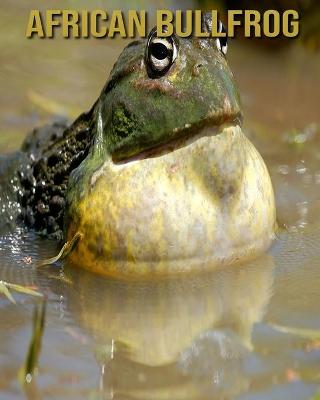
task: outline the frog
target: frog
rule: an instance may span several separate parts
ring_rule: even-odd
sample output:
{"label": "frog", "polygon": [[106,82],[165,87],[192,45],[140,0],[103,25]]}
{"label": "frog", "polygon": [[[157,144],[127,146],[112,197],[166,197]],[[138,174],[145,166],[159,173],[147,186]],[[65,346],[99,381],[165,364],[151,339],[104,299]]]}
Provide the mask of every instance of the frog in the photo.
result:
{"label": "frog", "polygon": [[[267,250],[274,238],[277,225],[273,187],[267,168],[261,156],[242,130],[243,115],[238,90],[226,57],[227,43],[225,38],[211,38],[158,36],[155,27],[147,37],[131,42],[119,56],[97,100],[90,111],[81,115],[69,126],[63,122],[37,130],[27,137],[19,154],[19,165],[11,170],[17,182],[14,190],[16,206],[13,219],[44,235],[70,242],[77,234],[80,239],[67,258],[70,264],[107,276],[159,276],[210,269],[214,267],[240,263],[255,257]],[[211,32],[212,19],[209,13],[202,16],[202,30]],[[219,22],[220,31],[224,30],[223,24]]]}

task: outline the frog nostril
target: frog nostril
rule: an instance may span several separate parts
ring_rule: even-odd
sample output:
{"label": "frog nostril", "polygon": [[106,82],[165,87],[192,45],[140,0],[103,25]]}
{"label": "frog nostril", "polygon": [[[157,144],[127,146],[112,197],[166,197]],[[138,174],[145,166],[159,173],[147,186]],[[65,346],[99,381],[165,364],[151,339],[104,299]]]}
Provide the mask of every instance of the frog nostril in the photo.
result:
{"label": "frog nostril", "polygon": [[192,72],[193,76],[199,76],[199,72],[200,68],[204,65],[200,63],[197,64],[196,63],[193,67]]}

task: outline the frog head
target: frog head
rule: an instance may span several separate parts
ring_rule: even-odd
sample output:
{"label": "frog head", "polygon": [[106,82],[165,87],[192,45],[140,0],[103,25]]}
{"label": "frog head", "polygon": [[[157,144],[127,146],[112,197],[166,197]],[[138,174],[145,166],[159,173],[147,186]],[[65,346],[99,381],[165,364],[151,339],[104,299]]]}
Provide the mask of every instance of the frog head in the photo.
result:
{"label": "frog head", "polygon": [[201,39],[193,37],[184,39],[175,37],[158,38],[156,29],[152,29],[147,40],[133,41],[121,54],[100,96],[96,118],[101,121],[99,141],[116,162],[134,156],[142,152],[192,135],[205,126],[219,126],[225,123],[233,123],[241,119],[239,98],[232,74],[219,41],[214,39]]}

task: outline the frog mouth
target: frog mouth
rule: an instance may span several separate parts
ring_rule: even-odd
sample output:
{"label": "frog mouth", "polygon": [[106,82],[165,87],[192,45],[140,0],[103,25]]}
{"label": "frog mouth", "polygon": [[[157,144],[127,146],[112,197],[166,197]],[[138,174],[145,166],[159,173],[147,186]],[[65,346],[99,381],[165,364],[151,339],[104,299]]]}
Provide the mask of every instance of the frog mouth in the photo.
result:
{"label": "frog mouth", "polygon": [[113,163],[119,165],[144,159],[160,157],[183,147],[191,146],[195,142],[204,137],[213,137],[219,135],[224,129],[241,125],[242,119],[242,114],[237,114],[236,116],[227,120],[220,124],[212,123],[207,119],[193,125],[187,124],[182,128],[175,128],[174,132],[178,136],[164,143],[159,143],[129,157],[119,158],[115,155],[112,156]]}

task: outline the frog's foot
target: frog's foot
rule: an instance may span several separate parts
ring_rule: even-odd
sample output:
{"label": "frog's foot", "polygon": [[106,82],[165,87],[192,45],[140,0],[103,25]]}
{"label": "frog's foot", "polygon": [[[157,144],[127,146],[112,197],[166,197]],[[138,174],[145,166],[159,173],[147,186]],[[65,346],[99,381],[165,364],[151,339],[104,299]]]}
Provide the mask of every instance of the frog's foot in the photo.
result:
{"label": "frog's foot", "polygon": [[43,296],[41,293],[27,287],[22,286],[20,285],[14,284],[0,280],[0,293],[4,294],[13,304],[16,304],[16,302],[10,291],[10,289],[21,293],[31,295],[42,298]]}
{"label": "frog's foot", "polygon": [[66,242],[63,246],[58,254],[58,255],[48,259],[42,261],[37,264],[38,267],[49,265],[56,263],[57,261],[65,259],[73,250],[79,241],[80,240],[81,240],[83,236],[80,232],[76,232],[76,233],[71,240]]}

